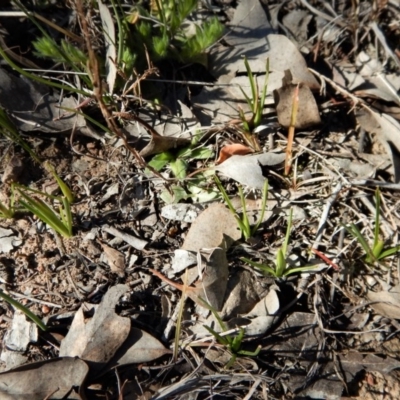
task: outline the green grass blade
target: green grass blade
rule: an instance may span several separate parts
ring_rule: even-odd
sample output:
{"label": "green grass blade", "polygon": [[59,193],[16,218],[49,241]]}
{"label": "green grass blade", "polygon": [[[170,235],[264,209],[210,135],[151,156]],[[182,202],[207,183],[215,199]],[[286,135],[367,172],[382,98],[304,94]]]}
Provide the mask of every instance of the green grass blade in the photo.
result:
{"label": "green grass blade", "polygon": [[380,261],[381,260],[385,258],[393,255],[399,252],[400,252],[400,245],[392,248],[390,248],[381,252],[379,256],[377,257]]}
{"label": "green grass blade", "polygon": [[250,84],[252,95],[252,104],[251,109],[255,112],[254,108],[256,105],[258,98],[258,90],[253,73],[252,72],[248,61],[246,57],[244,57],[244,62],[245,66],[248,76]]}
{"label": "green grass blade", "polygon": [[252,110],[253,107],[252,101],[251,99],[245,92],[242,88],[242,87],[239,86],[239,88],[241,91],[243,95],[244,96],[247,103]]}
{"label": "green grass blade", "polygon": [[286,232],[285,239],[284,243],[282,247],[282,251],[285,258],[287,254],[288,243],[289,245],[290,236],[292,225],[293,210],[291,207],[288,219],[287,231]]}
{"label": "green grass blade", "polygon": [[319,272],[319,269],[316,269],[315,266],[306,266],[302,267],[299,267],[287,269],[284,273],[283,276],[286,276],[297,273],[310,272]]}
{"label": "green grass blade", "polygon": [[0,203],[0,217],[3,218],[9,219],[13,218],[14,214],[13,208],[10,206],[8,209],[1,201]]}
{"label": "green grass blade", "polygon": [[57,232],[62,235],[66,237],[72,237],[71,233],[68,228],[64,224],[62,220],[58,217],[54,210],[41,200],[40,199],[36,199],[30,196],[18,189],[19,193],[24,200],[19,200],[20,204],[26,209],[31,212]]}
{"label": "green grass blade", "polygon": [[1,290],[0,291],[0,297],[4,300],[6,301],[13,306],[21,311],[37,325],[41,330],[45,331],[47,330],[46,326],[42,321],[41,319],[40,319],[26,307],[12,298],[6,294]]}
{"label": "green grass blade", "polygon": [[377,187],[375,193],[375,199],[376,207],[375,220],[374,239],[373,249],[376,249],[379,242],[379,235],[380,227],[379,223],[380,217],[380,212],[381,200],[379,187]]}
{"label": "green grass blade", "polygon": [[248,240],[251,236],[252,231],[251,233],[250,223],[247,214],[246,204],[246,200],[241,186],[239,186],[239,194],[241,202],[242,208],[242,217],[241,219],[243,227],[242,232],[246,240]]}
{"label": "green grass blade", "polygon": [[208,330],[216,339],[220,344],[227,346],[230,344],[226,337],[222,336],[219,334],[214,330],[210,327],[206,325],[204,325],[204,328]]}
{"label": "green grass blade", "polygon": [[362,247],[370,261],[371,262],[375,261],[374,260],[374,256],[372,251],[370,247],[364,237],[359,230],[355,224],[350,224],[350,226],[342,225],[353,237],[355,237]]}
{"label": "green grass blade", "polygon": [[282,248],[278,250],[276,257],[276,265],[275,276],[279,278],[283,276],[284,276],[285,271],[286,267],[286,262],[285,255]]}
{"label": "green grass blade", "polygon": [[238,215],[237,214],[236,209],[234,208],[232,203],[224,188],[221,183],[219,179],[215,174],[214,177],[214,181],[215,181],[222,196],[229,209],[234,216]]}
{"label": "green grass blade", "polygon": [[241,260],[264,272],[265,272],[275,277],[277,277],[277,275],[274,269],[263,264],[257,263],[244,257],[242,257]]}
{"label": "green grass blade", "polygon": [[49,162],[45,162],[44,165],[47,170],[51,173],[59,186],[63,194],[68,200],[72,204],[74,200],[74,197],[70,189],[60,177],[59,177],[54,168]]}
{"label": "green grass blade", "polygon": [[268,196],[268,192],[269,186],[268,180],[265,180],[263,188],[262,199],[262,203],[261,214],[259,219],[253,228],[251,233],[254,235],[263,221],[267,205]]}
{"label": "green grass blade", "polygon": [[22,138],[19,134],[18,130],[5,111],[0,106],[0,132],[9,139],[15,143],[21,146],[32,158],[36,162],[40,164],[41,162],[40,158],[36,154]]}

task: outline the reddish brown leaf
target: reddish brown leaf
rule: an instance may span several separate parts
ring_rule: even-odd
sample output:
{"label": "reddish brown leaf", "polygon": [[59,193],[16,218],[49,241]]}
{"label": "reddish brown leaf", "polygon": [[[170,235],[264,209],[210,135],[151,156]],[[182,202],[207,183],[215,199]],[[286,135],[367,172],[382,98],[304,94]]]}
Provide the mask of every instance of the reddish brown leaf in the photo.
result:
{"label": "reddish brown leaf", "polygon": [[245,155],[253,152],[251,148],[242,144],[238,143],[234,143],[236,144],[232,144],[224,146],[220,151],[219,157],[218,158],[216,162],[216,164],[220,164],[224,161],[230,157],[234,155]]}

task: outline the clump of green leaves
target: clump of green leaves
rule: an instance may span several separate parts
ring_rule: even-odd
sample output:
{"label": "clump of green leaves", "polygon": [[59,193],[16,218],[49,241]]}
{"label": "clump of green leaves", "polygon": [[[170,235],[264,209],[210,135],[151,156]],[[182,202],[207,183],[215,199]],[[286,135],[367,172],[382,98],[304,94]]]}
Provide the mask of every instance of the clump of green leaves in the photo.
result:
{"label": "clump of green leaves", "polygon": [[[153,157],[148,164],[157,171],[161,171],[165,168],[169,168],[175,178],[180,181],[184,181],[188,174],[189,163],[193,160],[205,160],[214,156],[213,150],[200,144],[201,135],[195,135],[189,146],[180,149],[175,151],[166,151],[158,154]],[[198,174],[195,179],[186,182],[186,186],[190,194],[182,187],[178,185],[174,185],[169,189],[173,193],[173,197],[165,191],[160,197],[167,203],[178,202],[189,197],[195,197],[203,201],[210,200],[216,197],[216,193],[212,193],[201,187],[205,180],[205,176]]]}
{"label": "clump of green leaves", "polygon": [[[225,369],[230,369],[235,362],[238,356],[247,356],[254,357],[258,355],[261,349],[260,344],[255,351],[249,351],[242,349],[242,343],[244,338],[245,332],[244,328],[240,327],[238,334],[234,336],[230,334],[222,335],[210,327],[205,325],[204,327],[215,337],[219,344],[225,346],[231,355],[229,362],[225,365]],[[227,332],[228,330],[227,326],[222,320],[217,311],[209,304],[204,300],[200,299],[204,307],[205,307],[211,311],[221,328],[222,332]]]}
{"label": "clump of green leaves", "polygon": [[258,269],[264,273],[272,276],[276,278],[280,278],[297,273],[310,272],[316,268],[314,266],[292,267],[290,265],[286,260],[288,256],[288,248],[290,237],[291,230],[292,226],[292,215],[293,213],[291,208],[289,215],[287,229],[284,242],[282,246],[278,251],[276,257],[275,266],[272,267],[264,264],[254,262],[244,257],[241,260],[248,263],[254,267]]}
{"label": "clump of green leaves", "polygon": [[[64,237],[73,237],[72,226],[72,222],[71,205],[74,200],[72,192],[62,179],[58,176],[53,167],[49,164],[45,164],[46,168],[53,176],[59,185],[62,195],[60,196],[54,196],[38,190],[33,189],[17,183],[12,183],[11,190],[10,206],[8,207],[0,202],[0,217],[7,218],[13,218],[16,211],[22,211],[26,210],[32,213],[38,218]],[[46,198],[53,203],[50,205],[37,196],[32,195],[32,193]],[[15,195],[18,195],[18,210],[16,207]]]}
{"label": "clump of green leaves", "polygon": [[259,150],[259,145],[252,133],[253,129],[258,127],[261,123],[262,115],[265,103],[267,91],[269,75],[269,58],[266,62],[266,70],[263,87],[260,95],[260,92],[257,80],[253,73],[246,57],[244,57],[244,62],[251,90],[251,97],[247,95],[241,86],[240,88],[252,113],[251,119],[247,119],[242,108],[239,108],[239,115],[243,125],[244,133],[244,137],[247,143],[257,150]]}
{"label": "clump of green leaves", "polygon": [[265,181],[262,193],[262,200],[261,213],[259,218],[255,225],[251,226],[246,210],[246,199],[241,186],[239,186],[239,196],[241,201],[242,209],[242,213],[240,214],[237,212],[224,188],[217,176],[213,177],[223,198],[229,209],[236,219],[239,227],[245,240],[249,239],[255,234],[263,220],[265,213],[267,205],[268,193],[268,180]]}
{"label": "clump of green leaves", "polygon": [[151,0],[149,8],[139,5],[135,5],[128,16],[122,20],[119,26],[120,30],[119,37],[124,44],[119,52],[118,65],[123,65],[122,71],[129,76],[133,69],[141,71],[147,67],[147,55],[153,63],[165,59],[176,60],[184,63],[193,62],[199,62],[205,64],[204,55],[205,50],[222,36],[223,26],[216,17],[203,21],[199,24],[189,21],[189,17],[197,7],[198,0]]}
{"label": "clump of green leaves", "polygon": [[377,188],[375,192],[375,204],[376,208],[375,217],[374,238],[371,244],[369,244],[367,239],[363,235],[355,224],[345,225],[342,224],[343,228],[353,236],[359,242],[365,253],[364,260],[367,265],[374,266],[378,264],[385,266],[384,259],[393,255],[400,251],[400,245],[392,247],[385,248],[385,241],[380,238],[379,229],[380,231],[380,217],[381,197],[379,188]]}

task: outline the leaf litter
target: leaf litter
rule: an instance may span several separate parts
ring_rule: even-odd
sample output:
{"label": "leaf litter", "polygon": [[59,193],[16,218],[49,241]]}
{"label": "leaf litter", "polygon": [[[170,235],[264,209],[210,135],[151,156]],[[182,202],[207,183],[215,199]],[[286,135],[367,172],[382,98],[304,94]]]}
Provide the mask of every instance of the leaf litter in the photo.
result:
{"label": "leaf litter", "polygon": [[[397,201],[400,159],[398,145],[398,57],[392,48],[400,32],[388,24],[398,10],[393,2],[379,2],[374,15],[378,22],[366,24],[361,15],[372,15],[372,6],[362,1],[363,14],[357,14],[345,3],[324,6],[306,1],[283,3],[252,0],[245,3],[213,2],[227,18],[227,36],[210,50],[209,69],[215,81],[200,90],[164,87],[171,110],[147,107],[146,100],[131,115],[124,110],[130,104],[119,98],[121,109],[117,115],[130,141],[146,160],[164,151],[177,152],[188,145],[201,127],[200,145],[222,148],[216,161],[186,159],[188,179],[175,179],[168,168],[156,176],[143,172],[121,139],[116,147],[108,134],[102,137],[80,114],[72,112],[78,101],[1,69],[0,103],[42,158],[51,158],[79,199],[72,207],[75,238],[59,240],[42,222],[23,214],[12,220],[1,220],[6,240],[0,260],[2,289],[30,308],[46,323],[47,332],[31,333],[37,328],[11,306],[4,305],[0,327],[4,334],[3,369],[14,369],[0,374],[0,389],[4,398],[97,398],[105,393],[113,398],[156,398],[184,396],[194,389],[209,397],[210,382],[227,397],[256,398],[266,388],[274,397],[340,398],[344,396],[369,399],[376,388],[396,399],[396,371],[399,367],[397,253],[385,266],[365,266],[361,244],[347,235],[342,225],[356,223],[367,241],[374,241],[374,188],[379,185],[382,192],[380,237],[387,243],[397,245],[399,220]],[[202,169],[220,175],[232,200],[239,184],[244,186],[247,213],[260,212],[259,192],[268,178],[270,188],[264,220],[253,239],[244,243],[235,218],[221,202],[206,196],[213,183],[199,178]],[[268,129],[256,130],[262,153],[249,154],[239,117],[239,105],[248,117],[250,110],[238,85],[250,96],[251,92],[242,56],[246,56],[260,88],[264,81],[267,57],[270,61],[267,103],[262,123]],[[290,236],[288,261],[295,266],[321,263],[318,253],[327,264],[316,272],[275,280],[252,269],[241,261],[242,256],[273,266],[278,248],[283,246],[289,207],[299,210]],[[40,190],[56,186],[40,167],[32,166],[20,149],[15,149],[3,159],[3,170],[17,155],[20,164],[3,174],[2,201],[10,195],[9,183],[15,180]],[[101,7],[98,37],[107,49],[105,73],[110,93],[119,91],[114,60],[115,28],[111,8]],[[228,374],[222,370],[232,355],[204,327],[206,323],[222,335],[240,336],[240,327],[245,328],[242,348],[254,349],[259,343],[263,350],[255,357],[239,356]],[[301,91],[291,174],[286,177],[282,171],[292,108],[292,91],[299,83]],[[172,359],[174,327],[181,311],[181,331],[177,364]],[[230,330],[227,334],[202,300],[213,306]],[[65,136],[76,128],[86,136],[76,135],[73,152]],[[170,190],[171,204],[165,205],[160,193]],[[182,289],[190,297],[179,310]],[[189,282],[180,275],[188,270]],[[29,361],[25,366],[14,368],[18,363]],[[235,199],[240,214],[242,204]]]}

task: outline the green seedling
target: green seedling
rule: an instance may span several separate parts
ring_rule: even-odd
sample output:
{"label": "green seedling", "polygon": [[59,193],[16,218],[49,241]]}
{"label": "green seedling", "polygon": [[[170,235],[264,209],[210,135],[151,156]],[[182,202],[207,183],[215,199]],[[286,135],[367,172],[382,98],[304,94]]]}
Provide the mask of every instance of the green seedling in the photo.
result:
{"label": "green seedling", "polygon": [[377,264],[381,265],[386,266],[382,260],[395,254],[400,251],[400,245],[388,248],[385,248],[385,241],[381,240],[379,235],[380,225],[380,212],[381,202],[380,191],[378,187],[375,192],[375,198],[376,208],[375,219],[374,238],[371,246],[355,224],[345,225],[342,224],[343,228],[353,236],[360,244],[365,252],[364,261],[369,265],[373,266]]}
{"label": "green seedling", "polygon": [[23,148],[37,163],[40,163],[40,159],[24,140],[20,136],[17,128],[5,111],[0,106],[0,134],[1,134],[13,142],[17,144]]}
{"label": "green seedling", "polygon": [[261,213],[259,218],[255,225],[251,226],[246,210],[246,200],[241,186],[239,186],[239,194],[241,202],[242,208],[242,212],[243,213],[239,214],[234,207],[229,197],[217,176],[214,177],[214,178],[220,192],[225,202],[229,209],[236,219],[238,225],[243,237],[247,240],[251,238],[255,234],[262,222],[264,217],[267,205],[268,193],[268,180],[265,181],[262,194],[262,200]]}
{"label": "green seedling", "polygon": [[313,266],[296,267],[292,267],[286,262],[289,242],[292,225],[292,208],[289,214],[288,224],[285,239],[282,247],[278,251],[276,256],[275,267],[271,267],[264,264],[253,262],[253,261],[243,257],[241,260],[248,263],[263,272],[276,278],[280,278],[297,273],[312,272],[316,268]]}
{"label": "green seedling", "polygon": [[14,197],[13,192],[10,198],[10,203],[8,207],[1,202],[0,203],[0,218],[2,218],[9,219],[14,218],[15,213],[14,202]]}
{"label": "green seedling", "polygon": [[257,151],[260,149],[259,144],[256,139],[251,133],[254,128],[258,127],[261,123],[262,116],[266,97],[269,75],[269,59],[267,59],[266,66],[266,70],[264,82],[261,94],[259,92],[259,88],[256,77],[252,73],[249,63],[246,57],[244,57],[244,62],[249,81],[251,92],[251,97],[246,94],[242,87],[239,87],[252,113],[251,119],[246,119],[243,109],[239,108],[239,116],[242,122],[244,131],[244,137],[247,143],[253,147]]}
{"label": "green seedling", "polygon": [[[62,236],[67,237],[73,237],[72,228],[72,217],[69,200],[63,196],[60,197],[48,195],[47,193],[41,192],[18,184],[14,184],[14,187],[20,196],[19,202],[22,207],[32,213]],[[30,196],[29,192],[41,195],[51,199],[54,203],[58,203],[58,212],[56,211],[55,206],[52,207],[36,196]]]}
{"label": "green seedling", "polygon": [[[194,160],[203,160],[211,158],[214,156],[214,151],[206,147],[199,147],[200,135],[196,135],[189,146],[176,151],[168,151],[155,155],[148,164],[158,172],[166,168],[170,169],[174,177],[181,181],[185,180],[188,174],[189,161]],[[171,195],[168,191],[162,193],[161,198],[167,203],[176,203],[183,199],[191,197],[197,198],[200,201],[210,200],[216,196],[203,188],[202,189],[202,184],[207,174],[200,175],[198,174],[195,179],[193,179],[187,182],[186,186],[190,194],[182,187],[178,185],[173,185],[170,189]]]}
{"label": "green seedling", "polygon": [[189,160],[200,160],[212,158],[214,154],[212,150],[205,147],[201,147],[193,148],[193,143],[190,146],[179,150],[176,152],[167,151],[156,155],[152,159],[148,164],[152,167],[157,171],[161,171],[164,167],[168,166],[171,170],[173,174],[177,179],[182,180],[186,178],[188,170]]}
{"label": "green seedling", "polygon": [[[71,204],[74,199],[71,191],[69,188],[56,173],[53,167],[48,163],[46,167],[56,180],[62,192],[62,196],[55,196],[15,183],[12,184],[13,195],[18,192],[19,198],[18,202],[21,206],[32,213],[62,236],[67,237],[73,237],[72,226]],[[52,201],[53,205],[49,205],[41,199],[36,196],[29,195],[31,192],[46,198]]]}
{"label": "green seedling", "polygon": [[39,318],[26,307],[21,304],[6,294],[1,290],[0,291],[0,298],[7,302],[13,306],[21,311],[37,325],[40,329],[44,331],[47,329],[46,326],[40,318]]}
{"label": "green seedling", "polygon": [[[231,355],[229,362],[225,365],[225,369],[230,369],[235,362],[238,356],[247,356],[254,357],[258,355],[261,349],[260,344],[255,351],[248,351],[242,349],[242,343],[244,338],[245,332],[244,328],[240,327],[237,335],[233,336],[229,334],[222,335],[210,327],[205,325],[204,327],[215,337],[218,343],[226,347]],[[208,303],[204,299],[199,298],[205,308],[209,309],[213,314],[221,328],[222,332],[227,332],[228,330],[227,326],[222,320],[217,311]]]}

